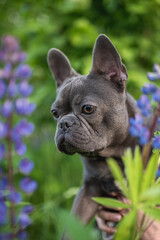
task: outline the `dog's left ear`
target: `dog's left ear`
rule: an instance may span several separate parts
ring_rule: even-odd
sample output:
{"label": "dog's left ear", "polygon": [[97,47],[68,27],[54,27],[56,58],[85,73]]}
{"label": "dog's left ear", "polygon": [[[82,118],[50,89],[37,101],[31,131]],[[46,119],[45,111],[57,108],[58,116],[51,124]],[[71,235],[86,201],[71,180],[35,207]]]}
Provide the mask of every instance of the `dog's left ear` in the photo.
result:
{"label": "dog's left ear", "polygon": [[94,73],[102,75],[108,79],[108,78],[113,81],[117,83],[122,82],[122,80],[127,80],[128,76],[126,69],[124,65],[121,60],[121,58],[119,54],[114,46],[106,35],[102,34],[97,38],[93,51],[93,60],[92,62],[91,73]]}

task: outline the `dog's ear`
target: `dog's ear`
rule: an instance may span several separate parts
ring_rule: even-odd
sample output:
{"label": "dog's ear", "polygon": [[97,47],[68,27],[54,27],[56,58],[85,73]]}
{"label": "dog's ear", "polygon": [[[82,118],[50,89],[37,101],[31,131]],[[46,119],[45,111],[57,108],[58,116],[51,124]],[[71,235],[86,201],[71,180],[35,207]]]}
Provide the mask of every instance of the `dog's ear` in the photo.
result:
{"label": "dog's ear", "polygon": [[48,64],[52,74],[56,81],[57,85],[57,87],[60,87],[66,79],[71,77],[76,76],[79,74],[72,68],[68,59],[60,50],[53,48],[49,50],[47,58]]}
{"label": "dog's ear", "polygon": [[92,64],[91,73],[94,73],[106,76],[106,78],[116,82],[117,83],[122,82],[122,80],[127,80],[128,76],[126,69],[124,65],[121,60],[121,58],[115,47],[113,45],[110,40],[106,35],[102,34],[97,38],[93,51],[93,59]]}

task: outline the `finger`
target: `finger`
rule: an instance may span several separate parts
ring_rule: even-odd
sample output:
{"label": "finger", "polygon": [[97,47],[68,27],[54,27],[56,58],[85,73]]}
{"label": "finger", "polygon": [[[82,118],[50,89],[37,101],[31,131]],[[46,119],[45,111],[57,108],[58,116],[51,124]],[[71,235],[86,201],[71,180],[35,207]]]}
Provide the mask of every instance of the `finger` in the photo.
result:
{"label": "finger", "polygon": [[118,222],[122,219],[122,215],[116,212],[110,212],[106,210],[102,210],[104,209],[100,210],[97,212],[98,217],[102,218],[103,220],[108,221]]}
{"label": "finger", "polygon": [[111,227],[107,226],[107,225],[102,219],[97,216],[96,215],[96,219],[98,227],[100,230],[108,233],[113,234],[116,232],[116,228]]}

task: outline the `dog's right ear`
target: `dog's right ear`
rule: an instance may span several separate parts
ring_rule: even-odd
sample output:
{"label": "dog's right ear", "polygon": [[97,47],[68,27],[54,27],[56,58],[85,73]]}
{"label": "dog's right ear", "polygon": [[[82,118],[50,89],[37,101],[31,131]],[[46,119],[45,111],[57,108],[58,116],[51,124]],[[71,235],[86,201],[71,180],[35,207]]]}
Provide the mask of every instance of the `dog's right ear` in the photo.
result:
{"label": "dog's right ear", "polygon": [[56,81],[57,85],[57,87],[60,87],[66,79],[75,76],[79,75],[78,74],[71,66],[71,65],[68,59],[60,50],[53,48],[49,50],[47,58],[48,64],[52,74]]}

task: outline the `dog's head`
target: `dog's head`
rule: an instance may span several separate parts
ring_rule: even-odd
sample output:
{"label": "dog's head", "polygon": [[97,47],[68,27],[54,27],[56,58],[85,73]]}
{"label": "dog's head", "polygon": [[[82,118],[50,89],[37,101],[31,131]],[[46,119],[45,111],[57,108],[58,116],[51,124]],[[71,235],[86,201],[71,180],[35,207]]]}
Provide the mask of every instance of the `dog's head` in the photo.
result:
{"label": "dog's head", "polygon": [[48,64],[57,84],[57,97],[51,108],[54,117],[57,121],[57,129],[55,139],[57,146],[59,150],[68,154],[72,154],[77,152],[83,155],[94,155],[101,154],[113,145],[122,143],[126,137],[128,130],[128,114],[126,106],[126,87],[127,73],[125,68],[117,51],[109,39],[104,35],[100,35],[96,41],[93,52],[93,60],[91,70],[89,74],[84,76],[79,74],[72,68],[68,59],[62,52],[57,49],[51,49],[48,54]]}

